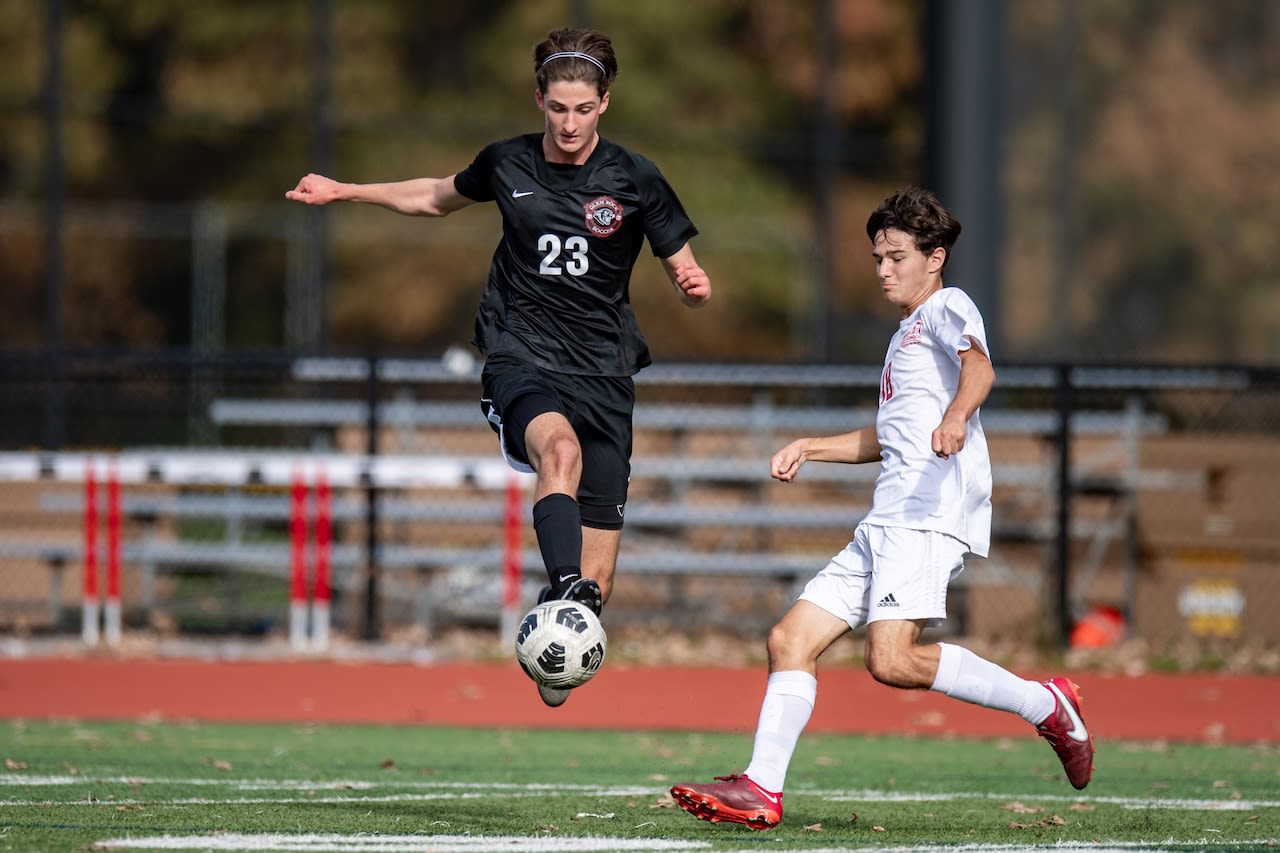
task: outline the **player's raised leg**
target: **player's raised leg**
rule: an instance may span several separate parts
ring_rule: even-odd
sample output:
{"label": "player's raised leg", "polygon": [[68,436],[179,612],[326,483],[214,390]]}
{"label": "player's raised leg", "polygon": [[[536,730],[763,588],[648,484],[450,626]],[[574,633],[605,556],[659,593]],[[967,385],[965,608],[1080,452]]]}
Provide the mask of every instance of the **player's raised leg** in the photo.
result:
{"label": "player's raised leg", "polygon": [[1036,727],[1037,731],[1055,750],[1072,785],[1078,789],[1084,788],[1091,779],[1094,751],[1092,738],[1083,721],[1078,690],[1068,678],[1056,677],[1042,683],[1022,678],[958,645],[939,642],[938,668],[931,689],[962,701],[1017,714]]}

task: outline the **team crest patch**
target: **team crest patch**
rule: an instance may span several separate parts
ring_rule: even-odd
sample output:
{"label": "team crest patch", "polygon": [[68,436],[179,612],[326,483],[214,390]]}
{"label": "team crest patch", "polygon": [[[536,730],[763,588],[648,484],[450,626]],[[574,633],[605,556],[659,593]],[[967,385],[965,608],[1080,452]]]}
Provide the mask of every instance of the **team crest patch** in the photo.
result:
{"label": "team crest patch", "polygon": [[918,319],[912,328],[904,337],[900,343],[899,348],[904,348],[921,343],[923,339],[922,328],[922,322]]}
{"label": "team crest patch", "polygon": [[600,196],[584,205],[586,227],[596,236],[605,237],[611,235],[620,228],[623,218],[622,206],[609,196]]}

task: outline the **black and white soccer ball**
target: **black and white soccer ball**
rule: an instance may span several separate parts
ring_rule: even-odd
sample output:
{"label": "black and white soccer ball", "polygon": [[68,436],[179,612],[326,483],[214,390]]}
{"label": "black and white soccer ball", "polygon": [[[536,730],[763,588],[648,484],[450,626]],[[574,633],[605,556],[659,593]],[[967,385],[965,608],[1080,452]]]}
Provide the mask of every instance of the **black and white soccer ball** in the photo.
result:
{"label": "black and white soccer ball", "polygon": [[587,606],[571,600],[555,600],[538,604],[526,614],[520,624],[515,641],[516,658],[526,674],[536,682],[547,687],[562,689],[580,686],[590,680],[599,670],[605,657],[607,638],[599,617]]}

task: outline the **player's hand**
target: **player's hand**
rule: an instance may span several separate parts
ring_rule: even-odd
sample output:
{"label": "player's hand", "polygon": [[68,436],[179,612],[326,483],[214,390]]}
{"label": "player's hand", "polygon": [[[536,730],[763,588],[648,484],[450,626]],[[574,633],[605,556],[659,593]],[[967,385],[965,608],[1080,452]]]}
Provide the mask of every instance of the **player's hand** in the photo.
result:
{"label": "player's hand", "polygon": [[344,186],[340,183],[324,176],[312,173],[304,176],[293,190],[286,192],[285,197],[290,200],[312,205],[324,205],[341,198],[340,190]]}
{"label": "player's hand", "polygon": [[695,263],[684,263],[676,266],[674,270],[674,283],[679,290],[685,303],[693,308],[703,305],[711,298],[711,283],[705,271]]}
{"label": "player's hand", "polygon": [[794,441],[775,453],[770,462],[770,473],[773,478],[783,482],[790,482],[794,480],[800,468],[804,464],[805,458],[800,441]]}
{"label": "player's hand", "polygon": [[931,435],[931,446],[934,453],[942,459],[946,459],[963,449],[967,436],[967,426],[963,420],[943,420]]}

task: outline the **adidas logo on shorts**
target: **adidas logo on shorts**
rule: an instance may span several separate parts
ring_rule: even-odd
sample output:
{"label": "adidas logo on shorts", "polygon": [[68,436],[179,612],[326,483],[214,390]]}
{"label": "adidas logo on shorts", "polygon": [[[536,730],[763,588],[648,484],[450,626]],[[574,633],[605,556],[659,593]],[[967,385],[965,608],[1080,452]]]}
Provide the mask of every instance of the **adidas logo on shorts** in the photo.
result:
{"label": "adidas logo on shorts", "polygon": [[899,604],[892,593],[890,593],[880,600],[876,606],[879,608],[894,608],[899,607]]}

